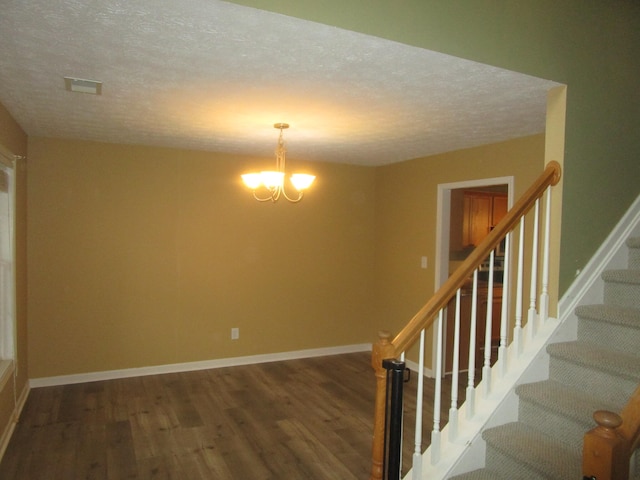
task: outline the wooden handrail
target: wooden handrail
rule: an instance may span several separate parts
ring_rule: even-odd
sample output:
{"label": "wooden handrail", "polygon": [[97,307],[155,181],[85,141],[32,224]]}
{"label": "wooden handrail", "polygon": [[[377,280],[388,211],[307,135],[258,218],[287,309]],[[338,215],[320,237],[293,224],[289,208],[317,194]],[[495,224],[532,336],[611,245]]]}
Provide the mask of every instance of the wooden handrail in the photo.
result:
{"label": "wooden handrail", "polygon": [[553,161],[548,164],[543,173],[522,196],[499,223],[471,253],[463,263],[447,280],[436,293],[416,314],[396,337],[391,342],[394,348],[394,357],[405,351],[418,339],[421,330],[429,327],[433,322],[438,311],[445,307],[455,293],[473,273],[476,268],[483,262],[509,232],[513,230],[522,217],[534,206],[535,202],[544,192],[548,187],[556,185],[560,179],[561,173],[561,167],[557,162]]}
{"label": "wooden handrail", "polygon": [[473,251],[466,259],[398,334],[391,342],[389,332],[381,332],[378,342],[373,345],[372,358],[372,366],[375,372],[377,388],[375,401],[371,480],[381,480],[383,472],[385,404],[386,394],[386,371],[382,366],[382,360],[389,358],[397,358],[417,340],[421,331],[432,325],[438,312],[446,306],[449,301],[478,267],[490,254],[507,234],[514,229],[522,217],[532,208],[548,187],[556,185],[561,177],[561,168],[558,162],[553,161],[548,163],[543,172],[526,191],[498,224]]}
{"label": "wooden handrail", "polygon": [[627,404],[619,415],[608,411],[596,411],[593,416],[598,426],[585,434],[583,445],[583,475],[589,478],[594,477],[600,480],[626,480],[629,475],[630,459],[634,451],[640,447],[640,386],[638,386]]}

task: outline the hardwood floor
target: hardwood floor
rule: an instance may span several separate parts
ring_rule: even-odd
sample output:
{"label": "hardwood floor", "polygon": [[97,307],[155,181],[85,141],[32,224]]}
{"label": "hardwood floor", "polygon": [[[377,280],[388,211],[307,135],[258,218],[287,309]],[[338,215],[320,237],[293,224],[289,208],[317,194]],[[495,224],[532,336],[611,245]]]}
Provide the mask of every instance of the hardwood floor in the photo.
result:
{"label": "hardwood floor", "polygon": [[[167,479],[190,480],[202,479],[283,480],[368,479],[370,462],[374,385],[369,352],[317,358],[96,382],[32,390],[0,466],[0,478],[5,480],[140,479]],[[410,464],[413,441],[410,426],[406,433],[405,472]],[[407,408],[414,404],[415,378],[407,386]],[[424,420],[428,431],[431,420]],[[431,382],[425,388],[429,396]],[[425,433],[426,444],[430,435]]]}

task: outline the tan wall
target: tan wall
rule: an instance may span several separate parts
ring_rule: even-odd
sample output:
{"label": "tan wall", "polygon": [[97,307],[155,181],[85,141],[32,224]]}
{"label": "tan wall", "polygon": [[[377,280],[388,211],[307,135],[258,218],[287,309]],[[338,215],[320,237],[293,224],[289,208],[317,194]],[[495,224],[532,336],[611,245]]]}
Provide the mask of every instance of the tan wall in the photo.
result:
{"label": "tan wall", "polygon": [[[317,183],[301,203],[258,204],[241,184],[238,175],[257,162],[244,158],[210,153],[36,138],[29,138],[29,362],[31,378],[100,371],[370,342],[373,288],[374,168],[315,163],[308,168],[318,175]],[[240,327],[240,339],[232,342],[229,329]],[[291,167],[302,165],[292,160]]]}
{"label": "tan wall", "polygon": [[[238,181],[238,174],[258,163],[254,160],[208,153],[36,138],[29,141],[29,362],[31,378],[158,365],[369,342],[374,341],[378,328],[397,329],[424,303],[434,288],[436,193],[439,183],[515,174],[517,196],[542,169],[544,158],[544,136],[538,136],[411,161],[377,169],[331,164],[308,164],[318,176],[317,184],[301,204],[258,204]],[[240,327],[240,341],[230,341],[230,328]],[[420,269],[419,260],[423,254],[431,260],[427,270]]]}
{"label": "tan wall", "polygon": [[[0,437],[10,424],[15,405],[15,400],[20,398],[26,387],[28,378],[27,363],[27,284],[26,271],[27,267],[26,252],[26,218],[27,214],[26,187],[27,177],[26,164],[24,160],[19,160],[15,172],[16,202],[16,296],[17,300],[16,309],[17,339],[17,371],[16,382],[9,381],[0,392]],[[0,103],[0,145],[7,151],[15,155],[26,156],[27,150],[27,136],[3,106]]]}
{"label": "tan wall", "polygon": [[[435,285],[437,188],[439,184],[470,180],[508,176],[515,176],[515,199],[519,197],[544,168],[545,142],[544,135],[537,135],[491,145],[447,153],[379,168],[376,175],[377,206],[376,211],[376,240],[377,266],[376,270],[377,328],[389,330],[395,335],[422,306],[434,292]],[[420,263],[421,256],[428,256],[428,269],[422,269]]]}

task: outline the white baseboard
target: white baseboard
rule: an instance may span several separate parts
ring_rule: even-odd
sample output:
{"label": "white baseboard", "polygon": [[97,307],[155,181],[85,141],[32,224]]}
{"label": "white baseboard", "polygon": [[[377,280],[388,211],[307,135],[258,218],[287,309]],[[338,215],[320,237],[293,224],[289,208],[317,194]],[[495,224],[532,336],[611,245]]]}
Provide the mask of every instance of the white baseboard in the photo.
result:
{"label": "white baseboard", "polygon": [[[416,362],[409,360],[405,361],[407,369],[411,370],[417,374],[418,374],[419,370],[419,364]],[[435,376],[433,370],[429,368],[424,367],[423,373],[423,377],[424,376],[428,378],[435,378]]]}
{"label": "white baseboard", "polygon": [[281,361],[358,352],[371,351],[372,344],[359,344],[313,349],[258,355],[217,359],[203,361],[144,367],[106,371],[30,379],[29,384],[31,388],[35,388],[73,384],[89,382],[150,375],[191,371]]}

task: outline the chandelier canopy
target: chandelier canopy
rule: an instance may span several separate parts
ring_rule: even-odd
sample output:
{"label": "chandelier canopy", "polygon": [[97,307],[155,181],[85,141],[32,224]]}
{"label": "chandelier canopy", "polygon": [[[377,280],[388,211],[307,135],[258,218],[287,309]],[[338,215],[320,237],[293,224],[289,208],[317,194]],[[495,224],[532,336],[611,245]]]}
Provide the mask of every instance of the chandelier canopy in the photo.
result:
{"label": "chandelier canopy", "polygon": [[278,142],[275,152],[276,156],[276,169],[274,170],[249,173],[241,175],[243,181],[246,186],[251,189],[255,199],[262,202],[269,201],[276,202],[282,196],[287,200],[291,202],[299,202],[302,198],[305,190],[312,184],[315,179],[314,175],[299,173],[294,173],[289,177],[290,182],[295,190],[295,193],[288,194],[285,187],[285,163],[286,151],[283,138],[283,130],[289,128],[288,123],[276,123],[273,127],[280,130]]}

